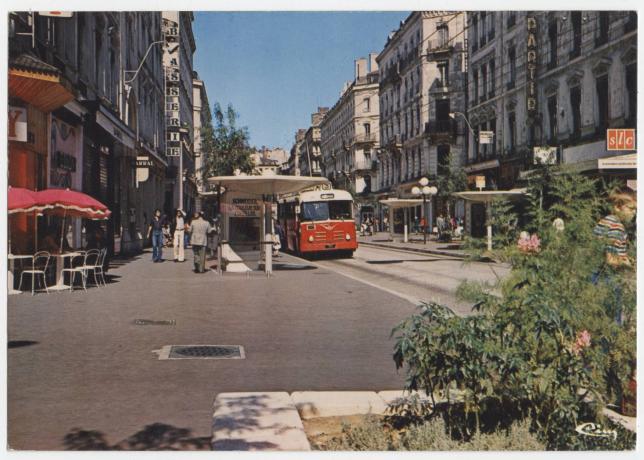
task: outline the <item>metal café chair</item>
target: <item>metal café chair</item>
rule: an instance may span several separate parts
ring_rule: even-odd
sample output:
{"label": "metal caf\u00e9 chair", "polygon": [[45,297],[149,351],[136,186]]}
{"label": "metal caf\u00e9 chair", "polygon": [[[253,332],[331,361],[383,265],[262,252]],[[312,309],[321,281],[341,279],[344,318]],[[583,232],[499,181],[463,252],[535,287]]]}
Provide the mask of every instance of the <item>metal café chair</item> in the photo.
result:
{"label": "metal caf\u00e9 chair", "polygon": [[25,274],[31,275],[32,281],[32,287],[31,291],[33,296],[35,293],[35,282],[38,277],[42,277],[42,283],[45,287],[45,291],[49,294],[46,278],[46,274],[51,256],[49,252],[45,251],[39,251],[32,257],[32,265],[31,269],[23,270],[20,277],[19,290],[21,290],[23,279]]}
{"label": "metal caf\u00e9 chair", "polygon": [[86,252],[84,262],[81,268],[83,270],[86,282],[87,284],[88,277],[90,273],[94,276],[94,284],[99,287],[96,268],[99,262],[101,254],[98,249],[91,249]]}
{"label": "metal caf\u00e9 chair", "polygon": [[104,286],[106,286],[104,271],[104,266],[105,260],[107,253],[107,247],[100,250],[99,257],[96,265],[94,269],[94,276],[96,281],[98,275],[100,275],[100,279],[101,279]]}
{"label": "metal caf\u00e9 chair", "polygon": [[73,287],[75,279],[77,274],[81,275],[82,288],[86,291],[86,274],[84,268],[86,261],[87,252],[79,252],[79,254],[71,258],[70,263],[70,267],[61,269],[63,278],[66,272],[70,274],[70,291],[73,291]]}

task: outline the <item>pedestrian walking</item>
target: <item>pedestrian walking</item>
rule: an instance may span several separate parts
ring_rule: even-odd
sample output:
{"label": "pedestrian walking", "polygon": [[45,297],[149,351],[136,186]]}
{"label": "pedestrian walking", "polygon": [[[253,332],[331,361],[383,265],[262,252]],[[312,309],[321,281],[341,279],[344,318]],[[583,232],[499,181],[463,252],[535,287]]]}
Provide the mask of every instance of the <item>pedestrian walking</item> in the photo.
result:
{"label": "pedestrian walking", "polygon": [[152,262],[162,262],[162,249],[164,244],[163,227],[166,225],[165,220],[162,216],[160,209],[156,209],[152,219],[148,228],[147,238],[152,238]]}
{"label": "pedestrian walking", "polygon": [[174,262],[185,262],[184,241],[185,231],[184,214],[182,210],[178,209],[176,212],[173,224],[174,227],[173,242]]}
{"label": "pedestrian walking", "polygon": [[189,228],[190,240],[194,255],[194,269],[195,273],[205,273],[206,249],[208,238],[208,234],[216,229],[207,221],[203,217],[202,213],[195,212]]}

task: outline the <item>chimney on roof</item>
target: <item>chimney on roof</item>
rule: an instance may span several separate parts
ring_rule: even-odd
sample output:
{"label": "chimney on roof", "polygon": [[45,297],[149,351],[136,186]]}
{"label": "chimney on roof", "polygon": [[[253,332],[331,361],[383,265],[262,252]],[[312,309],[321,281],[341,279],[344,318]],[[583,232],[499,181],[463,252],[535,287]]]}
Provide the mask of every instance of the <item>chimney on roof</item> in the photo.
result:
{"label": "chimney on roof", "polygon": [[369,72],[373,72],[378,71],[378,65],[376,60],[378,53],[369,53]]}
{"label": "chimney on roof", "polygon": [[365,58],[360,58],[356,60],[355,61],[355,78],[356,80],[360,78],[365,77],[367,73],[367,59]]}

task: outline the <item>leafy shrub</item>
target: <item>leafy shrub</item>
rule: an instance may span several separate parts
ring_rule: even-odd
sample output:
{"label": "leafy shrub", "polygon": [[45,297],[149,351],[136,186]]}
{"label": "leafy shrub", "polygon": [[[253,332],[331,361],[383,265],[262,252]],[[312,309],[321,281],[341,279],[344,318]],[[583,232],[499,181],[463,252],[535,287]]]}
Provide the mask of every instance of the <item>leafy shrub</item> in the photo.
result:
{"label": "leafy shrub", "polygon": [[[579,445],[575,428],[580,422],[597,420],[600,408],[620,395],[635,367],[635,283],[626,276],[614,272],[604,264],[604,245],[593,233],[594,225],[605,211],[601,201],[603,193],[593,180],[574,174],[554,174],[547,168],[533,183],[526,214],[529,218],[525,224],[526,230],[537,237],[522,245],[517,245],[516,230],[509,224],[505,246],[496,250],[513,266],[510,275],[493,288],[469,283],[458,290],[461,296],[471,298],[479,314],[465,318],[459,317],[446,307],[433,303],[420,305],[420,312],[401,322],[391,333],[396,336],[394,358],[397,368],[405,368],[407,373],[406,390],[423,390],[431,397],[458,389],[464,391],[465,437],[473,440],[481,431],[481,414],[491,401],[514,408],[517,413],[528,416],[549,449],[574,449]],[[565,230],[557,231],[551,224],[556,217],[565,220]],[[607,273],[593,284],[594,275],[602,270]],[[501,222],[507,222],[508,209],[503,208]],[[502,295],[493,295],[493,289]]]}

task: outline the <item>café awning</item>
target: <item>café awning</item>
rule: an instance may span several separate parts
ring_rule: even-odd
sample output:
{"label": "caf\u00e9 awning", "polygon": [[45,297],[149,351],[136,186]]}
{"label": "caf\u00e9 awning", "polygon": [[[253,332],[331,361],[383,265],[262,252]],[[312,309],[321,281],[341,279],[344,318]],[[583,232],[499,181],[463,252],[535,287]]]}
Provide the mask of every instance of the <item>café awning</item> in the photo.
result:
{"label": "caf\u00e9 awning", "polygon": [[70,102],[74,97],[70,85],[62,76],[60,70],[44,62],[32,54],[24,53],[9,62],[9,79],[8,83],[9,95],[23,100],[44,112],[50,112]]}

